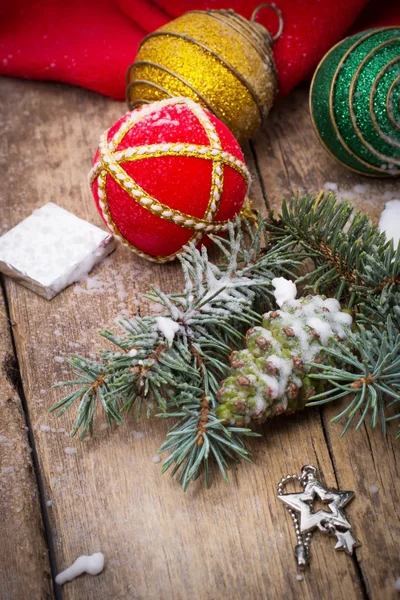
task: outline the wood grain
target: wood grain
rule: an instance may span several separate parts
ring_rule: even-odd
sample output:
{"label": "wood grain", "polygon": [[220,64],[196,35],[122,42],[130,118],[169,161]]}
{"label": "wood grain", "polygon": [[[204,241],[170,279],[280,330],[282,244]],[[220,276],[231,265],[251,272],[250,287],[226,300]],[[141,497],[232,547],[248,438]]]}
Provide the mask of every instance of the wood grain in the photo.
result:
{"label": "wood grain", "polygon": [[0,596],[2,600],[25,598],[44,600],[52,597],[52,587],[49,562],[43,526],[37,485],[31,457],[31,450],[28,438],[26,424],[18,389],[18,369],[11,341],[2,290],[0,287],[0,541]]}
{"label": "wood grain", "polygon": [[396,428],[393,422],[389,428],[388,436],[384,439],[378,426],[372,432],[368,424],[364,424],[360,430],[348,432],[341,440],[339,436],[344,424],[330,424],[330,419],[340,412],[340,404],[325,409],[323,416],[328,445],[334,461],[337,485],[342,488],[356,490],[357,497],[347,510],[355,530],[363,545],[357,552],[357,558],[366,589],[371,597],[390,598],[398,598],[398,593],[393,588],[393,583],[400,575],[400,488],[399,484],[400,464],[399,441],[395,439]]}
{"label": "wood grain", "polygon": [[[165,435],[167,424],[153,420],[136,424],[131,416],[122,427],[111,432],[104,428],[99,416],[95,438],[82,442],[70,439],[65,433],[71,429],[73,414],[66,414],[60,421],[46,411],[63,393],[50,387],[56,381],[69,378],[65,360],[73,350],[88,355],[103,345],[95,331],[104,326],[114,327],[116,315],[144,313],[155,310],[142,295],[152,283],[167,291],[179,289],[181,277],[178,265],[150,265],[121,247],[97,268],[87,282],[73,286],[49,302],[7,279],[6,287],[13,323],[13,331],[44,484],[45,501],[50,500],[49,517],[59,570],[66,567],[80,555],[101,551],[106,555],[106,569],[97,577],[84,576],[64,586],[63,597],[68,600],[93,599],[183,599],[194,596],[200,600],[278,598],[332,599],[391,598],[396,567],[388,553],[394,551],[391,542],[379,542],[379,552],[387,563],[387,585],[382,596],[381,560],[375,545],[386,522],[394,514],[390,503],[383,503],[375,517],[379,527],[366,528],[363,517],[357,518],[356,533],[365,543],[361,564],[333,551],[332,541],[319,537],[314,542],[312,570],[298,582],[293,557],[294,534],[289,517],[276,499],[276,484],[285,473],[298,472],[304,463],[315,463],[328,485],[353,486],[358,494],[350,513],[354,519],[371,507],[371,496],[359,485],[363,472],[360,454],[358,479],[348,467],[353,438],[349,436],[344,447],[320,410],[310,410],[291,418],[279,418],[265,428],[263,438],[251,442],[255,463],[234,468],[228,487],[216,474],[212,488],[207,491],[200,479],[184,494],[174,480],[159,474],[159,466],[151,460]],[[1,199],[4,231],[46,202],[52,201],[100,226],[85,180],[100,133],[125,110],[124,105],[67,86],[3,80],[2,88],[4,112],[7,125],[5,170],[8,183]],[[276,109],[267,132],[260,135],[246,152],[255,182],[252,193],[258,207],[264,210],[263,197],[277,207],[282,194],[292,192],[298,184],[322,187],[327,173],[333,173],[332,165],[313,142],[312,133],[301,130],[300,123],[306,123],[305,91],[301,91]],[[377,440],[367,458],[385,455],[385,444]],[[316,155],[324,166],[318,176],[309,168]],[[395,478],[394,463],[386,457],[387,478]],[[361,432],[359,452],[366,452],[366,432]],[[365,561],[367,573],[361,570]]]}

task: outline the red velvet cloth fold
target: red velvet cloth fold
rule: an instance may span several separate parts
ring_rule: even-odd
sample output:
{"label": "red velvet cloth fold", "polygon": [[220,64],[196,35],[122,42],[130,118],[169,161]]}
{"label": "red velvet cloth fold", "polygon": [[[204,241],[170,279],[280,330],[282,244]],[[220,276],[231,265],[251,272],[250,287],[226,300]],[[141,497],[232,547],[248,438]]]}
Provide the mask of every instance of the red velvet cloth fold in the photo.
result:
{"label": "red velvet cloth fold", "polygon": [[[0,74],[31,79],[60,81],[84,87],[122,101],[125,94],[125,76],[127,68],[134,60],[140,41],[145,35],[188,10],[211,8],[232,8],[248,19],[256,6],[260,4],[258,0],[43,0],[1,0],[0,5]],[[274,46],[281,95],[288,93],[297,83],[307,77],[327,50],[344,36],[366,4],[368,0],[276,0],[277,7],[281,9],[285,22],[284,33]],[[388,0],[383,4],[375,0],[362,16],[357,29],[386,24],[400,25],[400,1]],[[260,11],[258,20],[274,32],[277,26],[276,16],[270,9]]]}

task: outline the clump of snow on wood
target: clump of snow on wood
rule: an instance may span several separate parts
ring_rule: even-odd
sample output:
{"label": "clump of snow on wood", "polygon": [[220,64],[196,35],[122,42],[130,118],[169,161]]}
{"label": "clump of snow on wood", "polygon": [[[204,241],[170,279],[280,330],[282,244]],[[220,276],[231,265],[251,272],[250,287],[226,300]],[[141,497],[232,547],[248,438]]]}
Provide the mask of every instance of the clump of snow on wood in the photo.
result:
{"label": "clump of snow on wood", "polygon": [[[377,204],[383,200],[388,201],[393,200],[399,197],[398,186],[394,180],[385,182],[385,190],[382,194],[382,190],[373,183],[363,183],[352,185],[341,180],[340,184],[330,181],[326,181],[323,185],[323,189],[327,192],[331,192],[341,201],[347,201],[354,205],[357,209],[366,210],[369,212],[367,207],[371,207],[371,210],[376,208]],[[300,187],[298,192],[306,194],[315,192],[311,188]]]}
{"label": "clump of snow on wood", "polygon": [[326,181],[323,186],[325,190],[331,191],[335,192],[338,191],[338,184],[334,182],[332,182]]}
{"label": "clump of snow on wood", "polygon": [[89,556],[82,555],[69,567],[57,575],[55,580],[58,585],[62,585],[68,581],[71,581],[83,573],[87,573],[93,575],[97,575],[102,572],[104,565],[104,556],[100,551]]}
{"label": "clump of snow on wood", "polygon": [[363,194],[367,192],[368,191],[370,187],[369,184],[357,184],[353,186],[353,189],[356,194],[357,193]]}
{"label": "clump of snow on wood", "polygon": [[380,231],[385,232],[387,239],[393,239],[394,245],[397,246],[400,240],[400,200],[395,199],[386,203],[383,211],[381,215],[379,223],[379,227]]}

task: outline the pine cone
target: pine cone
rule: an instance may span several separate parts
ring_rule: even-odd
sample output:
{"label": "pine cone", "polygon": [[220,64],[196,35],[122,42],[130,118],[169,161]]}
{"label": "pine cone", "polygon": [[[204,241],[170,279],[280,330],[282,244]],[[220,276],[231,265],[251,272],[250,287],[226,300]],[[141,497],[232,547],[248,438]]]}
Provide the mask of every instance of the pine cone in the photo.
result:
{"label": "pine cone", "polygon": [[330,347],[333,338],[344,340],[352,321],[351,315],[340,311],[340,304],[336,299],[317,296],[308,296],[297,300],[292,299],[283,303],[280,310],[271,311],[263,315],[262,326],[251,328],[246,335],[246,349],[232,353],[231,360],[232,373],[222,384],[218,394],[220,405],[217,409],[217,416],[226,423],[239,426],[247,425],[251,421],[260,423],[277,414],[293,412],[304,407],[310,397],[316,393],[315,383],[308,376],[310,369],[307,362],[320,362],[324,360],[323,346]]}

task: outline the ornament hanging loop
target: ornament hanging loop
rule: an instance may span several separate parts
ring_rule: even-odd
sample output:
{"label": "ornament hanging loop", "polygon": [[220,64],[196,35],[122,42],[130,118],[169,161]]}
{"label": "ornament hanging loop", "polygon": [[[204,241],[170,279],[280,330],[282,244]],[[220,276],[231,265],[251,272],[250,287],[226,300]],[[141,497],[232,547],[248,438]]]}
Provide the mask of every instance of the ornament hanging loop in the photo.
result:
{"label": "ornament hanging loop", "polygon": [[278,29],[275,35],[270,35],[273,42],[277,41],[282,34],[284,26],[284,22],[283,18],[282,13],[274,4],[264,3],[255,8],[250,18],[250,22],[256,22],[256,19],[260,11],[265,8],[269,8],[274,11],[278,19]]}
{"label": "ornament hanging loop", "polygon": [[306,481],[311,478],[315,478],[315,477],[317,470],[313,465],[306,465],[302,467],[301,472],[301,479],[302,481]]}

